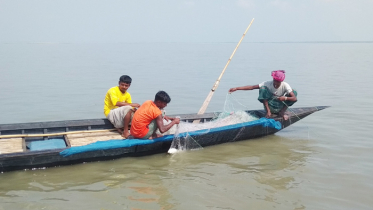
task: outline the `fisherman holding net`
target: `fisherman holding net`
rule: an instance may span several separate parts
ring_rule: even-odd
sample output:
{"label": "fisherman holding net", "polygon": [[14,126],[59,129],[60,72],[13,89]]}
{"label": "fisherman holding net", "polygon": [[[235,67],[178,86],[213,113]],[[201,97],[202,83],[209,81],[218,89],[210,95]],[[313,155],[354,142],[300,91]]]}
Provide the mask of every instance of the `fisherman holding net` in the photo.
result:
{"label": "fisherman holding net", "polygon": [[275,70],[277,71],[272,71],[271,75],[274,80],[263,82],[257,85],[237,87],[229,89],[229,93],[239,90],[248,90],[259,89],[259,95],[258,100],[263,103],[266,114],[266,118],[274,117],[271,114],[277,114],[285,119],[283,120],[288,120],[289,117],[285,113],[288,107],[293,105],[297,100],[297,92],[291,88],[288,83],[284,82],[285,76],[285,70]]}
{"label": "fisherman holding net", "polygon": [[[179,118],[173,118],[165,116],[162,116],[162,109],[166,107],[171,100],[168,94],[164,91],[159,91],[155,96],[154,101],[149,100],[144,102],[140,107],[134,114],[131,126],[130,132],[133,138],[138,139],[152,139],[157,138],[163,136],[156,133],[157,127],[161,133],[168,131],[173,125],[181,123]],[[164,119],[167,121],[172,121],[168,124],[164,126],[163,120]]]}

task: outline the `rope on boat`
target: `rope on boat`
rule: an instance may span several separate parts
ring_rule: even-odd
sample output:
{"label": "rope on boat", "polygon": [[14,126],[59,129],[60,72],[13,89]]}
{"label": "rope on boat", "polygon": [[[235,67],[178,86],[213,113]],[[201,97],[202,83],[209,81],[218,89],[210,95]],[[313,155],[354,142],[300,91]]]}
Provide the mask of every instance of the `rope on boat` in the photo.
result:
{"label": "rope on boat", "polygon": [[[236,98],[235,97],[233,94],[227,93],[225,102],[224,107],[224,111],[227,112],[226,110],[227,104],[226,106],[227,101],[231,101],[228,99],[231,98],[234,100],[240,105],[246,108],[247,110],[250,109],[249,107],[243,104]],[[248,112],[251,114],[252,111]],[[233,110],[235,110],[234,108],[233,106]]]}

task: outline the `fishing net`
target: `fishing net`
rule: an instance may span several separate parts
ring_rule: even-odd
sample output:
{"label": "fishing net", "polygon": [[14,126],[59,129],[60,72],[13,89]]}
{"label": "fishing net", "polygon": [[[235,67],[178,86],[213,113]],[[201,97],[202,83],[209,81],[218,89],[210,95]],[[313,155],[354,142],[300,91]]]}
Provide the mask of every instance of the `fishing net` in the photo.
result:
{"label": "fishing net", "polygon": [[167,134],[174,134],[174,138],[168,153],[174,153],[187,150],[195,150],[203,148],[196,139],[189,135],[189,132],[196,131],[203,131],[198,134],[205,134],[210,132],[210,129],[215,128],[231,125],[253,121],[258,119],[257,117],[243,110],[247,107],[242,104],[230,94],[227,94],[226,99],[224,105],[224,110],[215,116],[211,121],[202,123],[198,123],[180,122],[180,124],[172,127]]}

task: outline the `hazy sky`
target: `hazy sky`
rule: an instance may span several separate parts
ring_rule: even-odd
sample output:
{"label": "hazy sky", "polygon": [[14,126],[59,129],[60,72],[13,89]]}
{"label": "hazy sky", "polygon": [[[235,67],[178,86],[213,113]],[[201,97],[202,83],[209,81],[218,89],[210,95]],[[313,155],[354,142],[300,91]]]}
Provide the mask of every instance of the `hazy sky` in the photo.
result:
{"label": "hazy sky", "polygon": [[76,0],[0,0],[0,43],[37,42],[163,42],[237,42],[253,17],[255,20],[244,41],[249,42],[316,41],[373,41],[373,0],[197,0]]}

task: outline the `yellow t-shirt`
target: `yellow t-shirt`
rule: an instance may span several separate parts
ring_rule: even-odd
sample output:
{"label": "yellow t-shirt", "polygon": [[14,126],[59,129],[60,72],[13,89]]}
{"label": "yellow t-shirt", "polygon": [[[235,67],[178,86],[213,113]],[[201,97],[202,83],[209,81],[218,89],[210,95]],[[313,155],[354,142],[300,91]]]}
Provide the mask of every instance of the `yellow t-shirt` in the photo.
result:
{"label": "yellow t-shirt", "polygon": [[106,95],[104,103],[104,113],[106,117],[107,117],[110,112],[110,110],[117,108],[116,103],[119,102],[132,103],[131,96],[127,91],[124,93],[121,92],[118,86],[116,86],[109,89]]}

